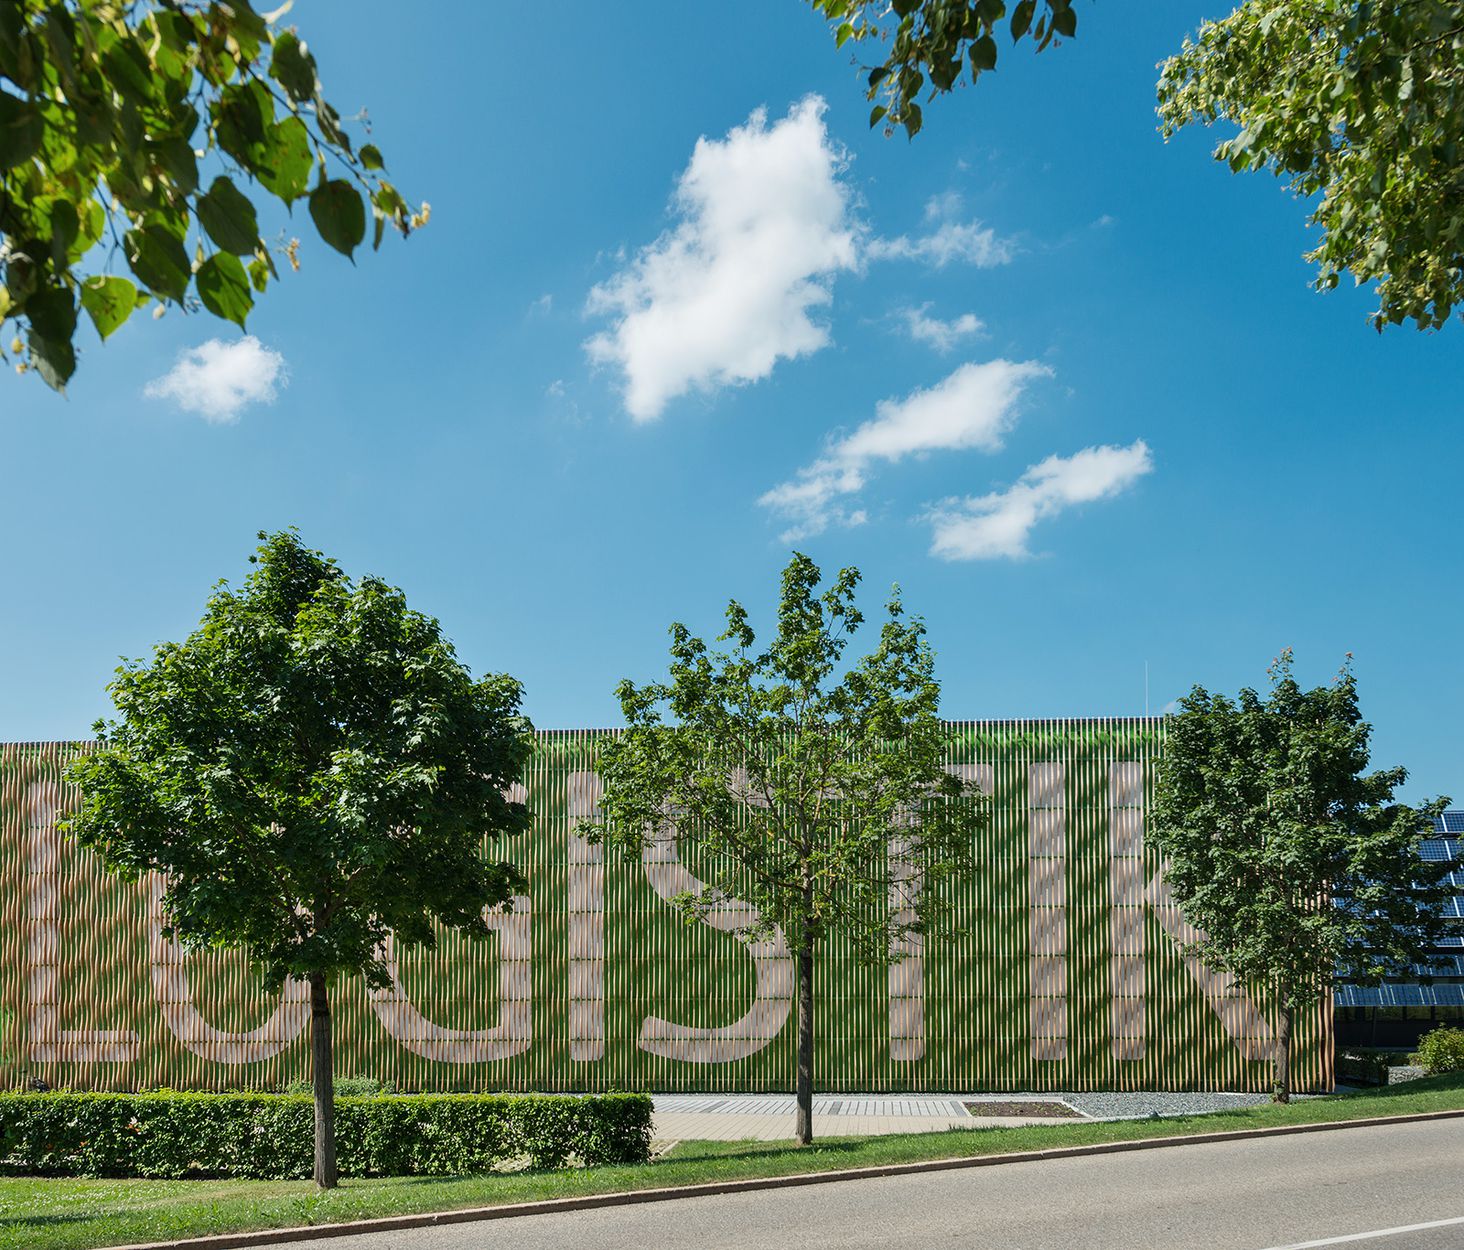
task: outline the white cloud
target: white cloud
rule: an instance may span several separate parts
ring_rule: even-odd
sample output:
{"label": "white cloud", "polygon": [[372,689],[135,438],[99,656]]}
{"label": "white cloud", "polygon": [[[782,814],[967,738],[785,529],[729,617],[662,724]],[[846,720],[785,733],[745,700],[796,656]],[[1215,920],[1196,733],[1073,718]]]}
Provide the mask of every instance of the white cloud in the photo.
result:
{"label": "white cloud", "polygon": [[214,424],[235,422],[243,408],[252,403],[273,403],[279,386],[288,382],[283,355],[261,344],[252,334],[231,342],[212,338],[198,347],[181,352],[171,371],[147,384],[144,394],[150,398],[170,399],[185,411],[196,413]]}
{"label": "white cloud", "polygon": [[832,524],[851,525],[863,523],[865,512],[846,508],[842,500],[862,490],[872,461],[896,462],[908,455],[941,450],[977,449],[989,452],[999,450],[1015,419],[1018,402],[1026,384],[1051,372],[1038,362],[1016,362],[1000,359],[982,364],[966,363],[931,388],[915,391],[902,399],[887,399],[877,404],[875,417],[829,447],[825,455],[799,471],[796,477],[766,492],[758,502],[791,520],[781,540],[792,541],[822,532]]}
{"label": "white cloud", "polygon": [[957,190],[951,189],[929,198],[924,209],[924,217],[927,222],[945,220],[953,217],[962,210],[964,203],[963,197]]}
{"label": "white cloud", "polygon": [[1030,555],[1028,540],[1034,525],[1074,505],[1109,498],[1119,494],[1154,468],[1150,450],[1141,439],[1128,447],[1110,446],[1089,447],[1069,457],[1051,456],[1028,469],[1008,490],[962,501],[950,501],[929,515],[934,527],[931,554],[950,560],[996,559],[1022,559]]}
{"label": "white cloud", "polygon": [[809,314],[830,301],[833,276],[857,265],[857,224],[851,216],[849,192],[840,179],[844,158],[829,139],[823,122],[824,100],[811,95],[770,127],[761,108],[721,140],[700,138],[673,197],[680,223],[637,254],[622,271],[590,292],[588,311],[613,317],[615,324],[586,342],[591,359],[623,369],[625,407],[636,421],[655,420],[671,400],[691,391],[767,378],[777,362],[817,351],[830,341],[828,328]]}
{"label": "white cloud", "polygon": [[873,260],[907,259],[925,262],[940,268],[957,261],[985,268],[1009,263],[1015,255],[1015,244],[1010,240],[999,237],[993,228],[983,226],[979,221],[961,222],[952,219],[964,207],[960,195],[952,190],[929,199],[925,207],[924,216],[927,223],[940,223],[927,234],[913,238],[905,234],[892,239],[876,238],[869,240],[864,249],[865,258]]}
{"label": "white cloud", "polygon": [[926,303],[917,308],[906,308],[899,310],[899,314],[904,320],[912,339],[929,345],[942,354],[950,352],[962,338],[979,335],[985,330],[985,324],[973,314],[968,312],[950,320],[943,320],[927,315],[931,303]]}

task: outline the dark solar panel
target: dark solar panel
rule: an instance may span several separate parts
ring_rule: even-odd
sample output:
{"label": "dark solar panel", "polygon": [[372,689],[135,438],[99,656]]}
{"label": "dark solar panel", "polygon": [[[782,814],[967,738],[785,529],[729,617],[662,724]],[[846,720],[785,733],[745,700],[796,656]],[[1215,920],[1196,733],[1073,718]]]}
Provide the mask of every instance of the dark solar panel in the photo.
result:
{"label": "dark solar panel", "polygon": [[1464,809],[1442,813],[1442,826],[1444,832],[1464,834]]}

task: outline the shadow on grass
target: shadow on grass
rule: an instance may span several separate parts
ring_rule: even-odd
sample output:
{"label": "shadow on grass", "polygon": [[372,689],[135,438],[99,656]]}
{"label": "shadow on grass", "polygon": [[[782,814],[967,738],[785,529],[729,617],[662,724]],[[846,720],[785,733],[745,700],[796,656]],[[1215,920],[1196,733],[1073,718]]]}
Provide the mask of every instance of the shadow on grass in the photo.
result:
{"label": "shadow on grass", "polygon": [[90,1222],[94,1217],[89,1214],[69,1214],[65,1215],[44,1215],[5,1217],[0,1217],[0,1229],[33,1229],[77,1223]]}
{"label": "shadow on grass", "polygon": [[653,1161],[653,1166],[659,1164],[676,1164],[704,1160],[754,1160],[772,1158],[815,1158],[833,1156],[846,1156],[862,1149],[858,1138],[825,1142],[816,1141],[810,1146],[799,1148],[785,1142],[769,1142],[764,1145],[748,1146],[739,1149],[740,1143],[695,1143],[700,1148],[684,1149],[692,1143],[679,1142],[673,1151]]}

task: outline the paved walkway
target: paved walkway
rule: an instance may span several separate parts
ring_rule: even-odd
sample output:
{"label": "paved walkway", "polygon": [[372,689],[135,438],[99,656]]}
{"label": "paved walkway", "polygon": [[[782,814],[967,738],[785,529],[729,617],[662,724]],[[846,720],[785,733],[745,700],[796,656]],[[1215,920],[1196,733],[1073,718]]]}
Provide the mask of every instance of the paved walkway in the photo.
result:
{"label": "paved walkway", "polygon": [[[834,1095],[813,1098],[814,1131],[817,1136],[849,1136],[928,1132],[986,1127],[1065,1122],[1063,1118],[992,1116],[974,1116],[958,1097]],[[781,1140],[793,1137],[797,1106],[792,1095],[736,1095],[716,1096],[656,1095],[653,1137],[659,1144],[682,1140]]]}

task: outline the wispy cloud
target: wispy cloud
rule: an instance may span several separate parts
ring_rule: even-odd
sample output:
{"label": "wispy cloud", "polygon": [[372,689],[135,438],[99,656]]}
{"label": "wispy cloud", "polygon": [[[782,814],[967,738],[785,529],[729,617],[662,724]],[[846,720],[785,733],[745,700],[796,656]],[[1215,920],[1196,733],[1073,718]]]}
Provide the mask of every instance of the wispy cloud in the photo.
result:
{"label": "wispy cloud", "polygon": [[984,323],[969,311],[950,320],[943,320],[929,315],[928,310],[933,306],[928,302],[919,307],[899,309],[898,314],[904,321],[912,339],[930,346],[942,354],[948,353],[955,348],[962,339],[983,334],[985,327]]}
{"label": "wispy cloud", "polygon": [[798,471],[796,477],[766,492],[758,502],[791,521],[782,539],[790,542],[822,532],[830,526],[862,524],[867,514],[847,501],[865,486],[870,465],[876,461],[896,462],[909,455],[942,450],[980,449],[989,452],[999,450],[1016,417],[1018,402],[1027,383],[1051,373],[1041,364],[1000,359],[981,364],[966,363],[931,388],[915,391],[902,399],[887,399],[876,405],[876,416],[830,446],[824,456]]}
{"label": "wispy cloud", "polygon": [[830,341],[829,329],[812,315],[830,301],[833,276],[858,264],[857,225],[851,215],[849,191],[840,179],[844,158],[829,138],[823,120],[824,100],[812,95],[771,126],[761,108],[722,140],[700,138],[673,198],[680,223],[633,257],[619,273],[590,292],[587,310],[613,318],[613,325],[586,342],[591,359],[623,370],[625,408],[637,422],[656,419],[670,401],[694,389],[705,390],[767,378],[777,362],[815,352]]}
{"label": "wispy cloud", "polygon": [[960,196],[952,191],[928,200],[925,210],[925,221],[934,228],[919,236],[902,235],[892,238],[873,238],[866,243],[863,254],[869,260],[906,259],[920,261],[940,268],[958,262],[985,268],[1006,264],[1015,257],[1015,244],[976,220],[962,222],[954,219],[963,206]]}
{"label": "wispy cloud", "polygon": [[171,371],[147,384],[144,392],[147,397],[171,400],[184,410],[204,417],[208,422],[223,424],[237,421],[242,410],[252,403],[273,403],[279,387],[288,382],[284,358],[251,335],[232,342],[212,338],[196,348],[183,351]]}
{"label": "wispy cloud", "polygon": [[1140,439],[1128,447],[1110,445],[1089,447],[1069,457],[1051,456],[1028,469],[1016,483],[1004,491],[958,501],[949,501],[929,514],[933,527],[931,554],[948,560],[1023,559],[1031,554],[1028,543],[1032,529],[1042,520],[1050,519],[1071,506],[1117,496],[1154,468],[1149,447]]}

